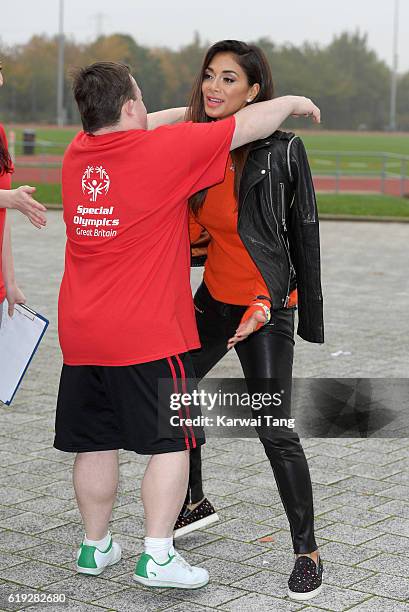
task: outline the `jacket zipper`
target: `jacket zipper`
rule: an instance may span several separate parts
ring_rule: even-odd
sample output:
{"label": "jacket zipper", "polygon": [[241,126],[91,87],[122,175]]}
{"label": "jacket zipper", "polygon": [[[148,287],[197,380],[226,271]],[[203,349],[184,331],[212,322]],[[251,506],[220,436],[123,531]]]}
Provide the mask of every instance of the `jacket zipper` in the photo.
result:
{"label": "jacket zipper", "polygon": [[[286,223],[285,212],[285,191],[284,183],[280,182],[281,205],[282,215],[282,225],[285,232],[285,243],[291,271],[295,273],[295,270],[291,260],[289,249],[288,234]],[[291,206],[292,204],[294,202],[291,202]]]}
{"label": "jacket zipper", "polygon": [[274,212],[273,201],[272,189],[271,174],[271,152],[269,152],[268,155],[269,181],[270,200],[271,208],[272,215],[276,223],[278,234],[279,225],[276,216]]}
{"label": "jacket zipper", "polygon": [[279,183],[280,187],[281,203],[282,221],[282,225],[284,229],[285,232],[287,232],[286,222],[285,215],[285,209],[284,190],[284,183],[281,182]]}
{"label": "jacket zipper", "polygon": [[[284,303],[284,307],[288,306],[289,298],[291,276],[291,271],[293,268],[292,263],[290,257],[289,251],[282,236],[277,219],[274,212],[273,201],[272,185],[271,176],[271,150],[268,154],[269,181],[270,201],[272,214],[276,223],[278,236],[281,240],[287,255],[288,259],[289,268],[289,272],[287,288],[286,297]],[[282,198],[282,209],[283,211],[282,216],[284,216],[284,205],[283,201],[284,191],[284,187],[283,183],[280,183],[281,194]]]}
{"label": "jacket zipper", "polygon": [[[295,274],[295,270],[292,262],[289,250],[288,234],[287,230],[285,214],[285,190],[284,183],[280,182],[281,205],[282,213],[282,225],[285,232],[285,239],[283,236],[283,240],[286,249],[290,267],[290,276],[289,283],[290,285],[291,274]],[[288,293],[286,301],[287,306],[289,299],[289,286],[288,289]]]}

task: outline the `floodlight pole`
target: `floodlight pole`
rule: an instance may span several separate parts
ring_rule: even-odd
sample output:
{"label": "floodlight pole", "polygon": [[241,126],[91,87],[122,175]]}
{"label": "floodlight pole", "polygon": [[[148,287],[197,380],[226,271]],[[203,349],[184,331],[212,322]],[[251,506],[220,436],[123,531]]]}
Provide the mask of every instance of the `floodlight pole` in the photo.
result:
{"label": "floodlight pole", "polygon": [[99,12],[94,15],[96,23],[96,40],[102,36],[103,34],[103,23],[106,16],[103,12]]}
{"label": "floodlight pole", "polygon": [[397,87],[398,52],[398,33],[399,11],[399,0],[395,0],[394,13],[393,40],[393,60],[391,78],[390,107],[390,129],[395,132],[397,128],[396,121],[396,109]]}
{"label": "floodlight pole", "polygon": [[58,49],[58,62],[57,85],[57,123],[60,127],[64,125],[64,0],[59,0],[59,26]]}

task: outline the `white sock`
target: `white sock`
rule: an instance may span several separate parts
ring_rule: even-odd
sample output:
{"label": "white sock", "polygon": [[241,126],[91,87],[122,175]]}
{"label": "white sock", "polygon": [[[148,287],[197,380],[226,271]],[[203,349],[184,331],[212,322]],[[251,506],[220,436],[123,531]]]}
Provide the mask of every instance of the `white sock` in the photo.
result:
{"label": "white sock", "polygon": [[111,539],[111,534],[109,530],[107,534],[103,539],[99,540],[91,540],[87,538],[86,533],[83,541],[85,545],[91,546],[95,546],[99,551],[103,552],[107,549],[110,543]]}
{"label": "white sock", "polygon": [[161,563],[165,563],[168,559],[169,553],[173,547],[173,536],[166,538],[162,538],[144,537],[144,548],[145,552],[153,557],[156,562]]}

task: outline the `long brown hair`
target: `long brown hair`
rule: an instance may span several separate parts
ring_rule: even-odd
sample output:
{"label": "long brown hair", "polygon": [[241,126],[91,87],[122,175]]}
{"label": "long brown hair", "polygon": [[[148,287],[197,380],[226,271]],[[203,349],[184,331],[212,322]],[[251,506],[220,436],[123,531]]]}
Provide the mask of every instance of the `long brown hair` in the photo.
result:
{"label": "long brown hair", "polygon": [[[259,83],[260,91],[251,103],[269,100],[274,97],[274,88],[270,66],[262,50],[255,45],[249,45],[241,41],[233,40],[223,40],[212,45],[207,52],[200,70],[194,84],[189,101],[186,119],[195,122],[208,122],[213,121],[205,112],[202,90],[202,85],[205,73],[213,58],[219,53],[228,52],[234,54],[234,58],[246,74],[249,86]],[[250,149],[251,145],[247,144],[232,151],[231,156],[235,167],[234,194],[237,202],[239,198],[239,191],[242,174]],[[207,193],[207,188],[191,196],[189,200],[189,205],[192,212],[197,215],[204,203]]]}
{"label": "long brown hair", "polygon": [[8,151],[5,144],[0,135],[0,176],[6,173],[12,173],[12,162]]}
{"label": "long brown hair", "polygon": [[[12,173],[12,161],[5,143],[0,136],[0,176],[6,173]],[[3,67],[0,59],[0,72]]]}

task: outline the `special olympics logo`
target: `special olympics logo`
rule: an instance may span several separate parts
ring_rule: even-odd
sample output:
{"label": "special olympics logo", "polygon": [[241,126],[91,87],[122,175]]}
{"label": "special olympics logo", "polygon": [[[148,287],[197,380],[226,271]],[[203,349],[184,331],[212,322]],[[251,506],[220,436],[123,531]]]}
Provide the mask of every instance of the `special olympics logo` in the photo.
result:
{"label": "special olympics logo", "polygon": [[110,185],[110,178],[103,166],[88,166],[85,171],[82,177],[82,189],[83,193],[89,195],[91,202],[96,202],[98,196],[102,194],[107,195]]}

